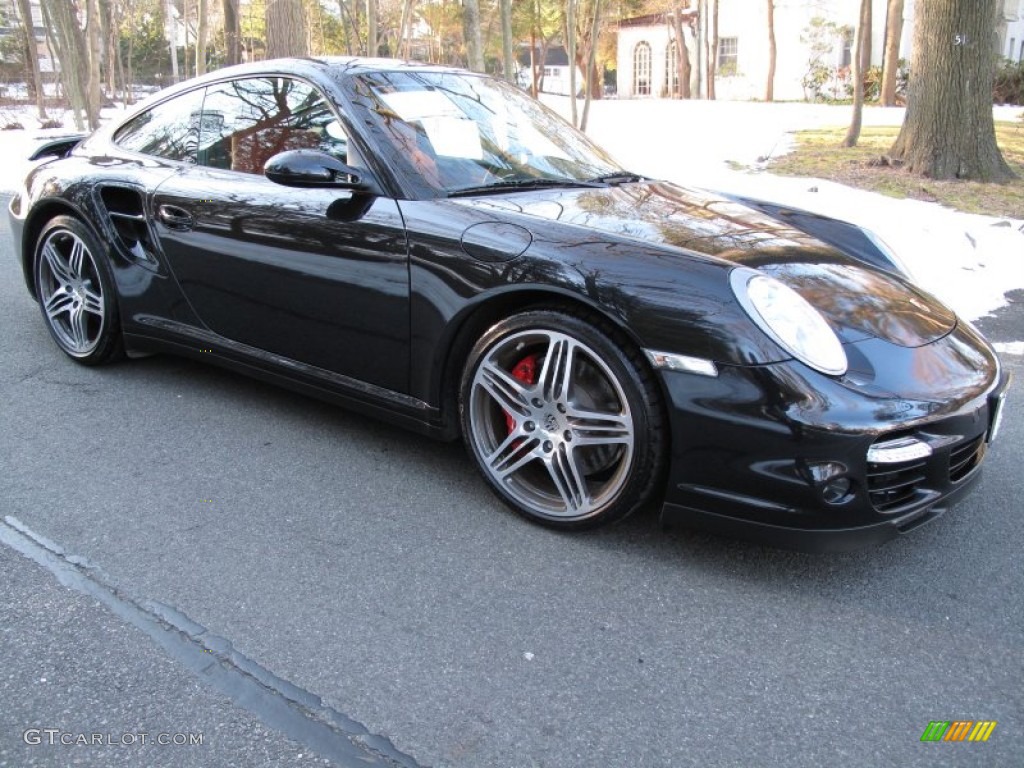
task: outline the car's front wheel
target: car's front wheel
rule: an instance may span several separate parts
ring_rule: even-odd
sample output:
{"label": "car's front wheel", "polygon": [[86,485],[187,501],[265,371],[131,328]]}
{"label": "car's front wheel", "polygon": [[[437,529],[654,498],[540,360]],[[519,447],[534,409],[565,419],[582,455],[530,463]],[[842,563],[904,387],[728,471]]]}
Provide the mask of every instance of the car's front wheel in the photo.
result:
{"label": "car's front wheel", "polygon": [[529,519],[559,528],[594,527],[623,517],[645,502],[655,491],[664,448],[664,429],[658,393],[651,374],[640,357],[610,325],[564,311],[538,310],[515,315],[492,326],[471,350],[462,380],[460,407],[463,432],[470,451],[487,481],[503,500]]}
{"label": "car's front wheel", "polygon": [[35,285],[43,316],[51,335],[62,351],[78,362],[88,365],[102,364],[121,355],[122,342],[115,296],[108,265],[103,260],[101,246],[90,230],[80,220],[67,216],[58,216],[46,224],[36,242],[34,265]]}

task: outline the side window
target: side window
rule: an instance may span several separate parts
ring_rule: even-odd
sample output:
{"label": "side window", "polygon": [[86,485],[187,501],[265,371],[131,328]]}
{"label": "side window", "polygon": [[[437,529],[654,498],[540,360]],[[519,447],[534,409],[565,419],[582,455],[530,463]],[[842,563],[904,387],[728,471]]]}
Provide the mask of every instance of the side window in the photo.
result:
{"label": "side window", "polygon": [[195,162],[204,89],[200,88],[183,94],[157,105],[135,117],[119,129],[113,139],[115,144],[127,150],[177,161]]}
{"label": "side window", "polygon": [[259,77],[232,81],[209,86],[204,104],[198,158],[200,165],[253,174],[262,174],[266,161],[280,152],[296,149],[319,149],[333,155],[343,162],[351,163],[347,136],[322,95],[314,88],[300,81],[278,77]]}

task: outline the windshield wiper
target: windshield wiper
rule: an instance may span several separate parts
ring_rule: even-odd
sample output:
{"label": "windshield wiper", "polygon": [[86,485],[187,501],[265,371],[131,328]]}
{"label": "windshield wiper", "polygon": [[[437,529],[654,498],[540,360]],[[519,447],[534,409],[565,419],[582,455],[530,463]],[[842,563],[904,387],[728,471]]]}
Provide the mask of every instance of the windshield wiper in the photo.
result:
{"label": "windshield wiper", "polygon": [[488,184],[459,188],[448,193],[448,197],[454,197],[478,194],[497,193],[510,190],[558,187],[586,187],[591,188],[603,186],[599,182],[592,180],[579,180],[568,178],[553,178],[535,177],[537,178],[508,179]]}
{"label": "windshield wiper", "polygon": [[644,181],[649,180],[642,175],[626,171],[621,171],[600,176],[587,180],[596,183],[601,183],[614,185]]}

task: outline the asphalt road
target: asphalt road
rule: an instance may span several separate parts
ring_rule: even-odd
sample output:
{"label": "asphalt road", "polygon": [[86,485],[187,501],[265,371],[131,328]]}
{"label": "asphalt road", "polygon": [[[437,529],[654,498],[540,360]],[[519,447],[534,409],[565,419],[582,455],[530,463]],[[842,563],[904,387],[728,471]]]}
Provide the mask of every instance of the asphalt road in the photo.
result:
{"label": "asphalt road", "polygon": [[[223,371],[163,356],[90,370],[66,361],[51,342],[13,259],[4,214],[0,239],[0,765],[422,765],[467,768],[649,766],[1019,766],[1024,749],[1024,568],[1021,563],[1020,467],[1024,464],[1024,368],[1019,357],[1005,360],[1017,375],[1000,441],[990,453],[982,484],[969,499],[928,527],[878,548],[847,555],[809,556],[680,531],[661,531],[653,515],[639,515],[608,531],[564,536],[525,523],[496,503],[458,445],[443,445]],[[929,720],[998,720],[985,744],[920,742]],[[997,340],[1024,340],[1024,301],[982,325]],[[157,735],[200,733],[202,745],[152,744]],[[26,744],[26,729],[59,729],[55,743]],[[62,745],[59,738],[95,733],[118,743]]]}

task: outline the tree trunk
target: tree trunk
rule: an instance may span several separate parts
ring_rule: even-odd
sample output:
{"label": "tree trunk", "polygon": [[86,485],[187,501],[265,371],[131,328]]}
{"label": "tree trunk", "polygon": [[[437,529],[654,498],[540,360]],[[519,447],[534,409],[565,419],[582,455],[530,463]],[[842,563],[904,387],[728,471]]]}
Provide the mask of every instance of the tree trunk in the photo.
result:
{"label": "tree trunk", "polygon": [[711,21],[711,54],[708,61],[708,99],[712,100],[716,100],[716,83],[718,59],[719,35],[718,23],[719,13],[719,0],[708,0],[712,4]]}
{"label": "tree trunk", "polygon": [[860,135],[864,100],[864,86],[865,76],[870,63],[870,46],[871,24],[872,4],[871,0],[861,0],[860,13],[855,42],[855,49],[852,61],[852,76],[854,84],[853,107],[851,122],[843,142],[842,146],[847,147],[856,146]]}
{"label": "tree trunk", "polygon": [[101,28],[98,0],[88,0],[87,13],[88,61],[88,82],[87,115],[90,129],[95,130],[99,124],[99,114],[101,106],[101,85],[100,60],[102,55]]}
{"label": "tree trunk", "polygon": [[38,48],[35,35],[35,28],[32,15],[30,0],[18,0],[19,9],[21,17],[25,40],[25,49],[26,65],[29,74],[31,87],[36,103],[38,116],[41,121],[48,120],[45,108],[45,94],[42,82],[38,56]]}
{"label": "tree trunk", "polygon": [[302,0],[270,0],[267,5],[265,15],[267,44],[266,55],[268,59],[273,58],[293,56],[306,56],[310,53],[305,8]]}
{"label": "tree trunk", "polygon": [[197,0],[197,31],[196,54],[196,74],[199,75],[206,73],[207,42],[208,36],[208,0]]}
{"label": "tree trunk", "polygon": [[690,85],[691,69],[688,46],[686,44],[681,10],[672,12],[671,18],[673,33],[677,46],[677,78],[679,82],[679,89],[680,99],[691,99],[691,89]]}
{"label": "tree trunk", "polygon": [[410,58],[411,32],[412,19],[411,18],[413,5],[416,0],[404,0],[403,4],[399,30],[399,39],[397,45],[398,51],[395,55],[399,55],[407,59]]}
{"label": "tree trunk", "polygon": [[903,27],[904,0],[888,0],[882,82],[880,92],[880,99],[882,106],[896,106],[896,94],[899,65],[899,53]]}
{"label": "tree trunk", "polygon": [[511,0],[500,0],[500,8],[502,35],[503,72],[506,80],[510,83],[515,83],[516,79],[513,55],[513,36],[512,23]]}
{"label": "tree trunk", "polygon": [[587,73],[586,92],[583,112],[580,124],[580,130],[585,131],[587,127],[590,107],[593,96],[594,84],[591,79],[597,77],[595,62],[600,22],[601,9],[600,0],[594,0],[594,14],[592,22],[590,45],[587,63]]}
{"label": "tree trunk", "polygon": [[485,72],[480,23],[480,16],[478,0],[464,0],[463,19],[464,34],[466,46],[468,69],[478,72]]}
{"label": "tree trunk", "polygon": [[116,36],[113,31],[115,27],[114,16],[114,0],[100,0],[99,5],[101,25],[102,65],[103,69],[101,81],[105,83],[108,96],[114,97],[116,87],[115,82],[116,78],[115,59]]}
{"label": "tree trunk", "polygon": [[771,103],[774,99],[774,84],[777,56],[777,51],[774,22],[774,0],[767,0],[767,25],[769,48],[769,60],[765,94],[765,100]]}
{"label": "tree trunk", "polygon": [[929,14],[915,13],[913,70],[909,87],[907,115],[890,154],[912,173],[936,179],[958,178],[985,181],[1005,181],[1015,177],[1003,158],[996,143],[993,118],[991,85],[993,80],[996,50],[995,24],[997,8],[1002,9],[1002,0],[976,0],[970,3],[951,0],[933,0],[929,5]]}
{"label": "tree trunk", "polygon": [[86,126],[81,115],[89,116],[87,77],[89,66],[87,50],[82,30],[78,23],[77,4],[66,0],[42,0],[41,7],[48,36],[60,68],[60,77],[72,109],[73,118],[78,130],[84,130]]}
{"label": "tree trunk", "polygon": [[566,0],[566,33],[569,75],[569,82],[571,113],[571,120],[573,127],[578,126],[578,121],[576,97],[576,45],[577,39],[575,21],[575,0]]}
{"label": "tree trunk", "polygon": [[227,65],[233,65],[241,63],[241,30],[238,0],[223,0],[222,4],[224,32]]}
{"label": "tree trunk", "polygon": [[377,4],[376,0],[366,0],[367,14],[367,27],[368,31],[367,40],[367,55],[373,57],[379,56],[379,45],[377,15]]}

